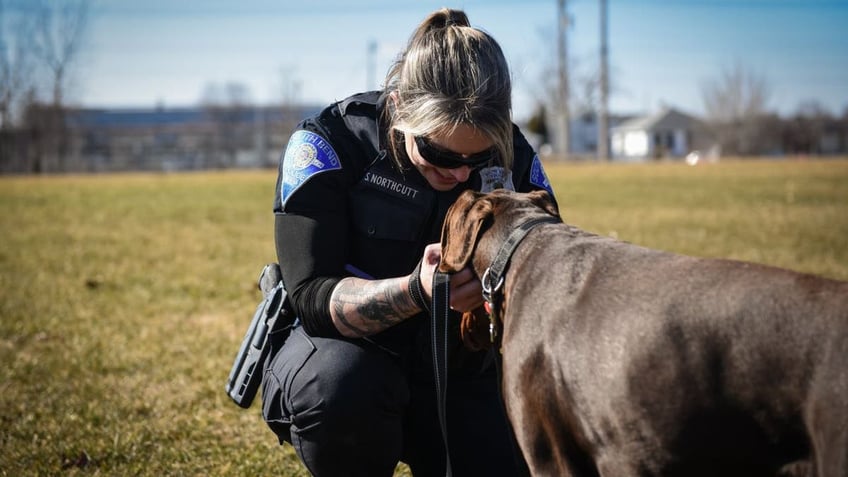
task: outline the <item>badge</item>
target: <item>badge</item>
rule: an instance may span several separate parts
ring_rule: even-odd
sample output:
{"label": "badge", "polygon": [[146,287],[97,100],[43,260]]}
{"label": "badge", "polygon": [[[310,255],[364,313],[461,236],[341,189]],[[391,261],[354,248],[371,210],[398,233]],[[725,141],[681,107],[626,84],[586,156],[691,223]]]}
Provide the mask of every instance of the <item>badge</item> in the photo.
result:
{"label": "badge", "polygon": [[553,198],[553,190],[539,158],[537,154],[533,160],[530,173],[530,183],[534,185],[542,188],[548,191]]}
{"label": "badge", "polygon": [[512,171],[506,171],[503,167],[497,166],[484,168],[479,171],[481,180],[480,192],[487,193],[497,189],[515,190],[512,180]]}
{"label": "badge", "polygon": [[292,134],[286,149],[283,161],[283,168],[281,188],[281,199],[283,207],[287,200],[295,191],[312,177],[323,172],[342,168],[338,156],[330,144],[320,136],[312,132],[304,130],[300,130]]}

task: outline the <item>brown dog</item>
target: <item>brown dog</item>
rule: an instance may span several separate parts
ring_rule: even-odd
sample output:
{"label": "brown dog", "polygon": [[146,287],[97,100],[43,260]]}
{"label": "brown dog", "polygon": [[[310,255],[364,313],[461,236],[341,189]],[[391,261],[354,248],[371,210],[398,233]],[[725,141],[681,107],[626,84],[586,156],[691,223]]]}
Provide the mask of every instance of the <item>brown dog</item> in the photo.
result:
{"label": "brown dog", "polygon": [[[499,299],[503,326],[503,395],[522,452],[535,476],[757,476],[792,475],[848,476],[848,283],[745,262],[689,257],[653,250],[587,233],[569,225],[547,223],[533,228],[512,254]],[[451,273],[470,263],[481,278],[510,233],[529,218],[559,215],[546,192],[522,194],[499,191],[486,195],[469,191],[460,197],[449,212],[443,230],[441,271]],[[474,331],[473,315],[467,315],[463,329],[465,342],[481,343]]]}

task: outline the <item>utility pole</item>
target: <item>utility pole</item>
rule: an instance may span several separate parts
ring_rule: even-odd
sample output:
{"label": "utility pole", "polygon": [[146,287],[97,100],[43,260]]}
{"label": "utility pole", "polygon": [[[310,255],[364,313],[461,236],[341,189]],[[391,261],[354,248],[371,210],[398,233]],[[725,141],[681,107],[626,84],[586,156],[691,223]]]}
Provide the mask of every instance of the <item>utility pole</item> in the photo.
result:
{"label": "utility pole", "polygon": [[566,30],[569,22],[566,10],[566,0],[558,0],[558,102],[558,120],[560,141],[559,141],[561,157],[567,160],[570,150],[570,125],[569,94],[566,35]]}
{"label": "utility pole", "polygon": [[608,29],[607,0],[599,0],[600,6],[600,86],[600,102],[598,124],[598,160],[602,161],[606,161],[610,160],[609,146],[609,118],[608,105],[609,87],[608,64]]}
{"label": "utility pole", "polygon": [[376,77],[376,64],[377,42],[374,40],[369,40],[367,51],[366,91],[376,90],[377,88],[375,79]]}

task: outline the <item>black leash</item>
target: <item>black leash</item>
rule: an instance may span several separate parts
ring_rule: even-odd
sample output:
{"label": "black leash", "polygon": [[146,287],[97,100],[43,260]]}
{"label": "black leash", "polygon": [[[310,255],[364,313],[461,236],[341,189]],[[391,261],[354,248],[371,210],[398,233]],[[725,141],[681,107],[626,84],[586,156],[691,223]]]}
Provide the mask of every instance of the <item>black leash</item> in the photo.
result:
{"label": "black leash", "polygon": [[438,416],[445,448],[446,476],[451,477],[452,473],[448,443],[446,412],[446,401],[448,362],[448,349],[449,297],[450,275],[436,271],[433,278],[431,312],[431,346],[433,355],[434,375],[436,388]]}

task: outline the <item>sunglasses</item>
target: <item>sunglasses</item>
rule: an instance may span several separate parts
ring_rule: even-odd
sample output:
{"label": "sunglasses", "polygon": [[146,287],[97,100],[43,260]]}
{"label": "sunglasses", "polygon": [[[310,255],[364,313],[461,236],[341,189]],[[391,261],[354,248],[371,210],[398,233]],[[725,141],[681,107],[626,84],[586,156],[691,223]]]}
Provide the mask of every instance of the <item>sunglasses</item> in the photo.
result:
{"label": "sunglasses", "polygon": [[469,155],[463,155],[443,148],[433,144],[423,136],[415,136],[415,142],[419,153],[424,160],[433,165],[440,168],[450,169],[454,169],[467,166],[473,169],[484,165],[494,160],[497,156],[497,151],[494,146],[480,152]]}

